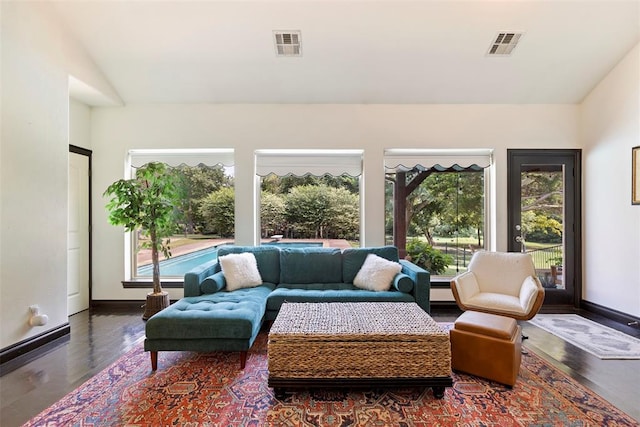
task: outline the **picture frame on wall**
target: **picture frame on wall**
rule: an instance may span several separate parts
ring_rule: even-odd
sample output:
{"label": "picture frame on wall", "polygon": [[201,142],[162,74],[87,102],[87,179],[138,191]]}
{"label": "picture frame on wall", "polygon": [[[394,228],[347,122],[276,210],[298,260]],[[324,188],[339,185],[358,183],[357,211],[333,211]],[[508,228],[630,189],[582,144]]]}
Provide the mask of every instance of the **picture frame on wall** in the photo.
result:
{"label": "picture frame on wall", "polygon": [[632,147],[632,205],[640,205],[640,146]]}

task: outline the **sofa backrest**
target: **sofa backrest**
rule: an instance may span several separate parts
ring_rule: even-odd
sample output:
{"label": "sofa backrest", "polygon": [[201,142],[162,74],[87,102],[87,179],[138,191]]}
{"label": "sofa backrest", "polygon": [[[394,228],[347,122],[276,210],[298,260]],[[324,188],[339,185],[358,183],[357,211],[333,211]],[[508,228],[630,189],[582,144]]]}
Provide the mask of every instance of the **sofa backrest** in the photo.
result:
{"label": "sofa backrest", "polygon": [[292,284],[331,283],[338,283],[342,282],[342,255],[339,248],[324,248],[311,247],[307,248],[280,248],[280,278],[279,283]]}
{"label": "sofa backrest", "polygon": [[342,282],[352,284],[355,277],[362,266],[368,254],[372,253],[391,261],[399,262],[398,249],[394,246],[388,246],[361,248],[347,248],[342,251],[338,248],[329,248],[309,247],[305,248],[268,246],[245,246],[223,245],[218,248],[218,257],[234,253],[252,252],[256,258],[258,269],[264,282],[294,284],[327,283],[338,283]]}
{"label": "sofa backrest", "polygon": [[383,246],[381,247],[355,248],[348,248],[344,250],[342,254],[343,258],[342,269],[342,278],[345,283],[352,283],[357,274],[361,268],[368,254],[374,254],[390,261],[397,262],[399,261],[398,249],[394,246]]}
{"label": "sofa backrest", "polygon": [[280,280],[280,252],[279,248],[272,246],[239,246],[225,245],[218,248],[218,257],[234,253],[241,253],[248,252],[253,253],[256,259],[258,268],[263,282],[278,284]]}

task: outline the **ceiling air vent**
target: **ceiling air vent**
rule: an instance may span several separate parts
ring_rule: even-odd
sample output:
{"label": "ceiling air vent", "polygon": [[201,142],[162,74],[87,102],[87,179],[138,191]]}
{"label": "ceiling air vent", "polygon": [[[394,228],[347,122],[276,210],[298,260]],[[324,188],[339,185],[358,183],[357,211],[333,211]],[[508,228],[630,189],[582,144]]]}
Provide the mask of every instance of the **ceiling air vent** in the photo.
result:
{"label": "ceiling air vent", "polygon": [[274,39],[276,50],[277,56],[301,56],[301,35],[300,31],[274,31]]}
{"label": "ceiling air vent", "polygon": [[491,45],[487,54],[490,56],[503,56],[510,55],[520,39],[523,34],[524,33],[508,32],[498,34],[495,40]]}

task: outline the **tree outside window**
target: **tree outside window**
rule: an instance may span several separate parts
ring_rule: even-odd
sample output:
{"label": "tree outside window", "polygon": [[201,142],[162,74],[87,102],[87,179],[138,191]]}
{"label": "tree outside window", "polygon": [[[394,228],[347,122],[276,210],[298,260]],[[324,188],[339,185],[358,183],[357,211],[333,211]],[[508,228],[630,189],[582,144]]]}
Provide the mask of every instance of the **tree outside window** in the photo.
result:
{"label": "tree outside window", "polygon": [[[485,188],[484,169],[476,166],[464,168],[456,166],[447,168],[438,166],[430,168],[418,167],[399,173],[395,172],[387,173],[385,216],[387,243],[394,243],[393,233],[404,228],[395,227],[394,204],[403,202],[394,193],[394,189],[407,187],[405,197],[405,225],[407,254],[413,262],[426,268],[435,276],[451,277],[465,270],[473,252],[485,247]],[[405,180],[404,186],[397,186],[397,179]]]}

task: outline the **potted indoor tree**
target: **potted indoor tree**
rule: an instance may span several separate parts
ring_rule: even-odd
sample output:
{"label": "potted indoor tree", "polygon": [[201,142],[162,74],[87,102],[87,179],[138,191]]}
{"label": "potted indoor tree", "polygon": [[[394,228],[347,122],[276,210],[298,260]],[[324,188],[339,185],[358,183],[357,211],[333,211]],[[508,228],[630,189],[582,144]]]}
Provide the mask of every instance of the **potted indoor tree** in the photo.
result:
{"label": "potted indoor tree", "polygon": [[141,167],[136,170],[135,178],[129,179],[121,179],[111,184],[104,192],[104,196],[111,197],[106,207],[109,212],[108,220],[112,225],[124,226],[125,230],[131,232],[139,231],[145,239],[139,241],[138,248],[150,248],[153,270],[153,291],[147,294],[143,319],[146,320],[154,314],[170,305],[169,294],[161,288],[159,256],[160,251],[167,258],[171,256],[169,242],[169,238],[175,230],[174,209],[179,199],[179,195],[173,173],[169,173],[168,168],[164,163],[152,162]]}

